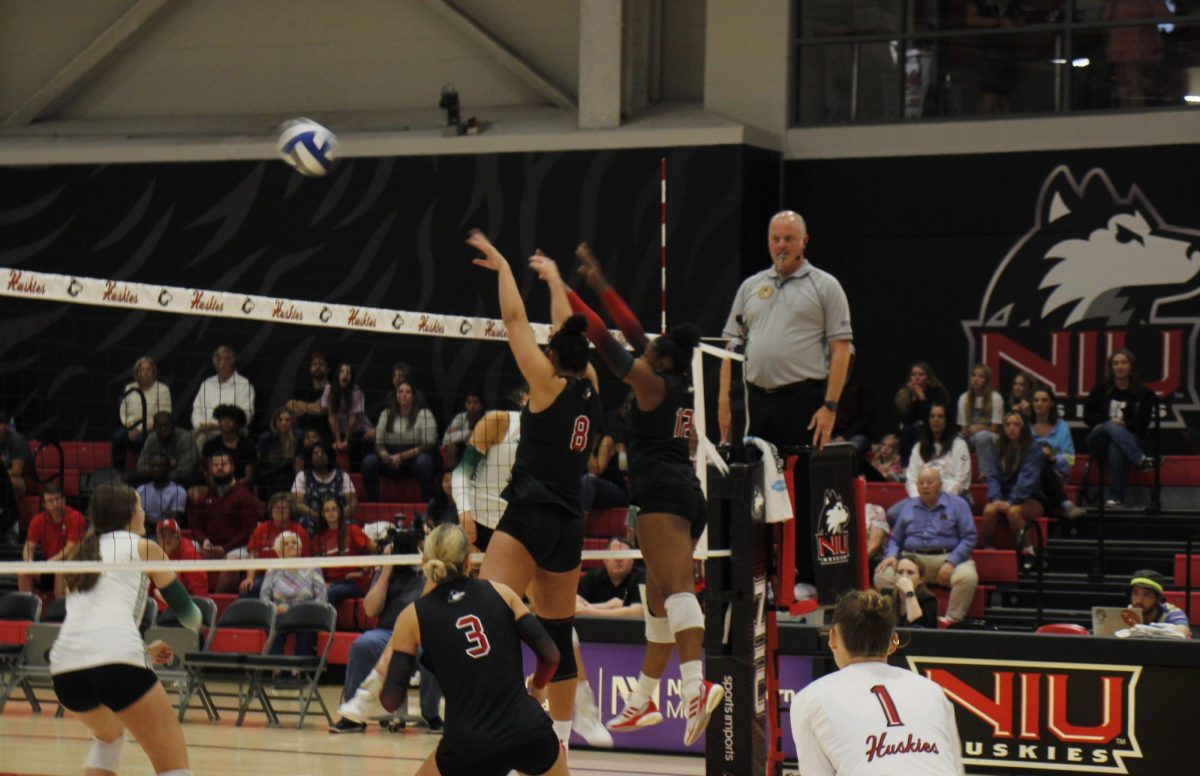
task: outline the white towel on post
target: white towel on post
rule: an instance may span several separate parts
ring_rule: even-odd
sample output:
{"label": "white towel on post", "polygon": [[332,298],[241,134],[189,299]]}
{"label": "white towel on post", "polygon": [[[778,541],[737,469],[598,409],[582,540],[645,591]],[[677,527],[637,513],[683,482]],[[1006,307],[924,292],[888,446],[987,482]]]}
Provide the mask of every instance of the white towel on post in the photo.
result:
{"label": "white towel on post", "polygon": [[770,523],[785,522],[794,518],[792,499],[787,487],[785,475],[785,461],[772,443],[754,436],[748,436],[744,438],[745,445],[753,445],[758,448],[762,455],[762,465],[763,476],[762,491],[764,495],[766,521]]}

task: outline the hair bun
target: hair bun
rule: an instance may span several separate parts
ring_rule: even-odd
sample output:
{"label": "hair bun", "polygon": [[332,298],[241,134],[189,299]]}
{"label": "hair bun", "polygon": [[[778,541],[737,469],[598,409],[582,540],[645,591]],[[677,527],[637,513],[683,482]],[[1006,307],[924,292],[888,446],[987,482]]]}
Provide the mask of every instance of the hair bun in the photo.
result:
{"label": "hair bun", "polygon": [[688,324],[683,324],[671,328],[668,335],[678,348],[686,352],[694,349],[700,342],[700,332],[695,326]]}
{"label": "hair bun", "polygon": [[583,335],[587,331],[588,323],[587,318],[581,314],[573,314],[564,321],[561,329],[565,334],[576,335]]}

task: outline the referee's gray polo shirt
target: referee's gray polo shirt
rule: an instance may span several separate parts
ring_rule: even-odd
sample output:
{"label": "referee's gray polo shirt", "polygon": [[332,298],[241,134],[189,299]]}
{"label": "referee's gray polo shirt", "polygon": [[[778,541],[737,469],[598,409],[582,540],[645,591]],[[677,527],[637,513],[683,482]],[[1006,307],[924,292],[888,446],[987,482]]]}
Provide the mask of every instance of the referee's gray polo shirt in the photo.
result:
{"label": "referee's gray polo shirt", "polygon": [[[761,388],[772,389],[804,380],[825,380],[828,376],[828,341],[852,340],[850,312],[846,296],[837,279],[807,261],[791,276],[781,277],[773,267],[749,277],[739,287],[723,332],[733,345],[745,344],[747,382]],[[743,317],[743,325],[739,327],[737,317]]]}

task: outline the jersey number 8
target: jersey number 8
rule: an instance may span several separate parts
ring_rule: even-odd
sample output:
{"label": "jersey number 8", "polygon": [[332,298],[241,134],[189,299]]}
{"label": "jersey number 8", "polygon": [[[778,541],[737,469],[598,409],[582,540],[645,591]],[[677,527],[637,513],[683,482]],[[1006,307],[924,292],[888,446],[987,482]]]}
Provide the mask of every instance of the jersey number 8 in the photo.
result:
{"label": "jersey number 8", "polygon": [[576,452],[588,450],[588,438],[590,427],[590,419],[585,415],[580,415],[575,419],[570,444],[570,450]]}

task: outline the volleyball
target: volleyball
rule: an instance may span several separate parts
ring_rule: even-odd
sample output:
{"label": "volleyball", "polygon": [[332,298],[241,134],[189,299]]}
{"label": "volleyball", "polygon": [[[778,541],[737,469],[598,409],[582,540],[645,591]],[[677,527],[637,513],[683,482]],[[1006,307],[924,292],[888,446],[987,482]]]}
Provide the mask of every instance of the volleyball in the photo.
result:
{"label": "volleyball", "polygon": [[321,177],[330,171],[337,161],[337,138],[329,129],[310,119],[297,117],[282,124],[277,146],[278,152],[281,158],[300,173],[309,177]]}

